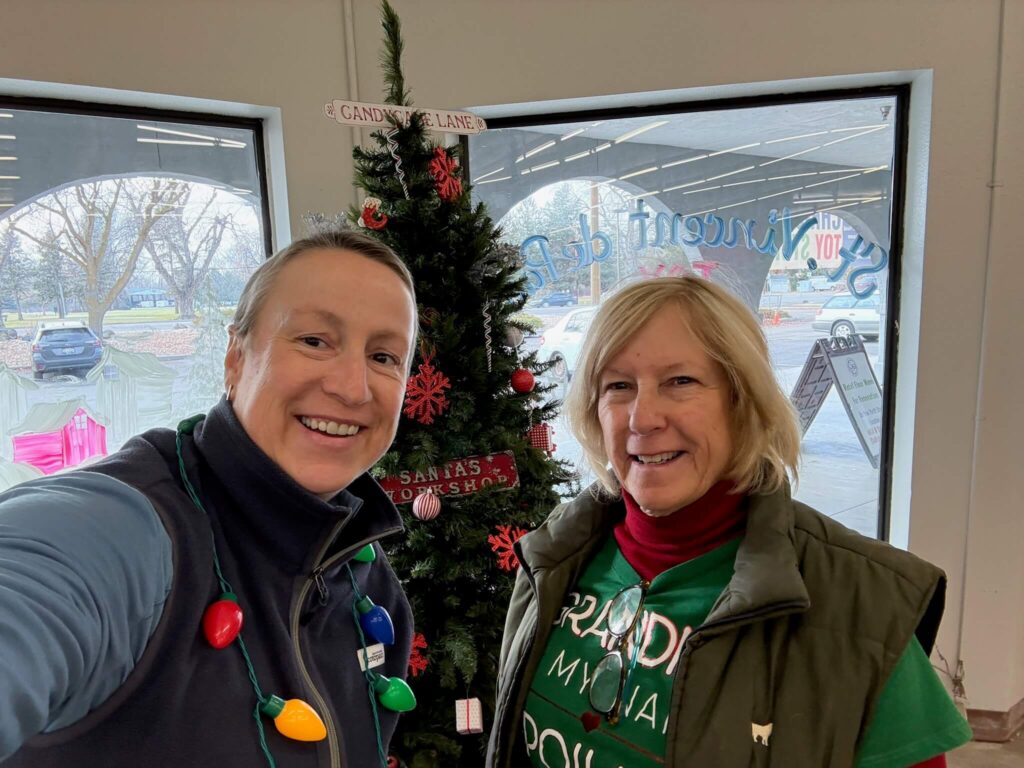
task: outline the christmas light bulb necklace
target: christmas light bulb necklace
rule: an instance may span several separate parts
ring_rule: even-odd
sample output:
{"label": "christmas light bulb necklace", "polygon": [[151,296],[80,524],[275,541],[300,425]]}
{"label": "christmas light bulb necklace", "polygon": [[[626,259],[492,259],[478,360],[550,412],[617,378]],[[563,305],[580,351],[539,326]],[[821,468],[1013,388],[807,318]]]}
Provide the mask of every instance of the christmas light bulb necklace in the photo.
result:
{"label": "christmas light bulb necklace", "polygon": [[[244,618],[235,593],[223,573],[211,524],[211,539],[214,569],[222,595],[203,614],[203,628],[206,638],[214,648],[221,649],[235,641],[239,647],[256,700],[253,712],[261,749],[270,768],[277,767],[266,740],[261,714],[271,717],[283,736],[302,741],[320,741],[326,737],[326,729],[319,715],[305,702],[299,699],[285,700],[273,694],[265,695],[260,687],[253,664],[241,633]],[[378,700],[387,708],[399,712],[409,711],[416,706],[415,696],[405,681],[400,678],[388,678],[370,669],[366,634],[381,644],[389,645],[394,643],[394,628],[386,609],[375,605],[360,589],[350,565],[346,562],[345,567],[353,589],[352,616],[359,639],[364,676],[374,724],[378,757],[382,768],[387,765],[377,706]],[[208,518],[208,514],[187,474],[182,447],[182,436],[191,433],[206,416],[198,415],[181,421],[176,432],[176,449],[179,471],[184,487],[195,507]],[[372,543],[359,550],[353,559],[370,564],[377,558]]]}

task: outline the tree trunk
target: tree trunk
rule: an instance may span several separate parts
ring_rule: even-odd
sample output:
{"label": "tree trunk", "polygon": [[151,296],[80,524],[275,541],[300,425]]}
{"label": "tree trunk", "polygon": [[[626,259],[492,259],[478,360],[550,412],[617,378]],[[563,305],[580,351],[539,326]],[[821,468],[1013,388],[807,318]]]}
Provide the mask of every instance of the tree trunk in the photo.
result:
{"label": "tree trunk", "polygon": [[90,328],[98,338],[102,338],[103,332],[103,322],[105,314],[104,308],[94,305],[90,303],[88,307],[88,324]]}
{"label": "tree trunk", "polygon": [[196,291],[194,286],[190,289],[181,291],[176,297],[177,308],[179,319],[184,320],[192,320],[195,316],[195,297]]}

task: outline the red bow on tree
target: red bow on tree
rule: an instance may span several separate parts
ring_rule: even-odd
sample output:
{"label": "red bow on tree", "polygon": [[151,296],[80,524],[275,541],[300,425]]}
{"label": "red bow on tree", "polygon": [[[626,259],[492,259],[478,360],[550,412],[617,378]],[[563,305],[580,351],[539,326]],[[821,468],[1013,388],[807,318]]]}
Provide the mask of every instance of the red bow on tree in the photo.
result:
{"label": "red bow on tree", "polygon": [[453,202],[461,196],[462,188],[460,179],[456,175],[459,166],[458,160],[448,155],[444,148],[436,147],[434,151],[434,158],[428,163],[428,169],[434,179],[438,194],[445,202]]}

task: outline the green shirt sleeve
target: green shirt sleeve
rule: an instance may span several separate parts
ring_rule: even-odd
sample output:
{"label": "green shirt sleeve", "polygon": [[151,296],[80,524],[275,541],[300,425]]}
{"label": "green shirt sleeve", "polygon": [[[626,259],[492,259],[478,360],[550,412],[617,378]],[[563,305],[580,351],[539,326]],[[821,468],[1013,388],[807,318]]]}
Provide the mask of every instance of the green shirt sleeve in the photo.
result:
{"label": "green shirt sleeve", "polygon": [[906,768],[961,746],[972,738],[972,732],[939,679],[918,640],[913,638],[899,660],[881,694],[876,712],[861,744],[856,762],[857,768]]}

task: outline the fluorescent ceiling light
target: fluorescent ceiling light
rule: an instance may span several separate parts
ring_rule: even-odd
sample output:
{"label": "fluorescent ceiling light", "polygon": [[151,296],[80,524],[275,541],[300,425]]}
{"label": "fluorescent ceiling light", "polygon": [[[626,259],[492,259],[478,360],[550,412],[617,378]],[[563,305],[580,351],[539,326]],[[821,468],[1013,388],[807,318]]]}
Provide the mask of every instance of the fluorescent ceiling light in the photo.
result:
{"label": "fluorescent ceiling light", "polygon": [[504,170],[504,167],[500,167],[497,169],[477,177],[478,178],[472,182],[477,184],[480,180],[485,179],[498,173]]}
{"label": "fluorescent ceiling light", "polygon": [[702,179],[697,181],[665,188],[664,192],[672,191],[706,183],[707,179]]}
{"label": "fluorescent ceiling light", "polygon": [[686,195],[716,190],[722,187],[719,185],[713,186],[690,191],[682,193]]}
{"label": "fluorescent ceiling light", "polygon": [[762,167],[796,157],[812,152],[821,148],[822,145],[816,145],[816,146],[779,158],[759,164],[758,167]]}
{"label": "fluorescent ceiling light", "polygon": [[801,139],[827,134],[829,131],[818,131],[820,132],[815,132],[766,141],[763,143],[766,145]]}
{"label": "fluorescent ceiling light", "polygon": [[763,182],[767,179],[762,178],[760,179],[756,179],[744,181],[725,184],[721,185],[724,187],[731,187],[749,184]]}
{"label": "fluorescent ceiling light", "polygon": [[8,119],[13,118],[13,114],[9,113],[0,113],[0,118],[4,118]]}
{"label": "fluorescent ceiling light", "polygon": [[700,155],[664,164],[660,167],[663,169],[680,165],[709,157],[709,155],[705,154]]}
{"label": "fluorescent ceiling light", "polygon": [[547,142],[526,152],[523,156],[524,158],[528,158],[538,153],[555,145],[557,141],[551,140]]}
{"label": "fluorescent ceiling light", "polygon": [[0,140],[15,140],[17,136],[10,134],[0,134]]}
{"label": "fluorescent ceiling light", "polygon": [[689,213],[684,215],[684,217],[693,216],[700,216],[707,213],[711,213],[717,210],[717,208],[709,209],[697,212]]}
{"label": "fluorescent ceiling light", "polygon": [[482,181],[474,182],[479,185],[480,184],[486,184],[509,180],[513,177],[510,176],[506,176],[502,177],[499,177]]}
{"label": "fluorescent ceiling light", "polygon": [[855,131],[866,129],[879,129],[889,127],[890,123],[881,123],[883,124],[878,124],[835,129],[831,129],[829,133],[835,133]]}
{"label": "fluorescent ceiling light", "polygon": [[594,148],[592,151],[596,153],[604,150],[612,146],[612,142],[609,142]]}
{"label": "fluorescent ceiling light", "polygon": [[8,208],[12,207],[16,204],[14,203],[0,203],[0,208]]}
{"label": "fluorescent ceiling light", "polygon": [[242,188],[232,188],[232,192],[239,194],[251,194],[253,190]]}
{"label": "fluorescent ceiling light", "polygon": [[572,155],[563,159],[567,163],[587,156],[591,154],[591,150],[586,150],[586,151]]}
{"label": "fluorescent ceiling light", "polygon": [[875,128],[873,129],[867,130],[827,142],[822,146],[829,146],[876,132],[882,128]]}
{"label": "fluorescent ceiling light", "polygon": [[800,187],[784,191],[770,194],[763,196],[758,197],[757,200],[761,200],[768,199],[773,197],[791,194],[801,190],[805,187]]}
{"label": "fluorescent ceiling light", "polygon": [[18,158],[15,156],[0,156],[0,161],[16,161]]}
{"label": "fluorescent ceiling light", "polygon": [[144,143],[178,145],[198,146],[211,147],[216,146],[214,142],[187,140],[161,139],[151,138],[137,137],[137,143]]}
{"label": "fluorescent ceiling light", "polygon": [[20,175],[0,175],[0,180],[19,180],[21,179]]}
{"label": "fluorescent ceiling light", "polygon": [[617,144],[628,140],[648,131],[668,124],[669,120],[660,120],[628,131],[613,140],[613,143]]}
{"label": "fluorescent ceiling light", "polygon": [[563,141],[576,136],[583,133],[588,128],[584,127],[585,128],[580,128],[561,136],[559,140]]}
{"label": "fluorescent ceiling light", "polygon": [[[786,179],[820,175],[818,172],[806,172],[808,173],[803,173],[784,175],[776,176],[772,177],[768,177],[768,180],[782,180]],[[824,173],[831,173],[829,172],[821,172]]]}
{"label": "fluorescent ceiling light", "polygon": [[604,123],[606,121],[599,121],[592,123],[590,127],[596,127]]}
{"label": "fluorescent ceiling light", "polygon": [[710,153],[706,156],[711,157],[730,153],[749,148],[760,146],[761,142],[755,142],[731,148]]}
{"label": "fluorescent ceiling light", "polygon": [[620,180],[624,180],[642,175],[653,172],[658,170],[660,168],[657,166],[652,166],[647,168],[637,171],[626,174],[620,177]]}
{"label": "fluorescent ceiling light", "polygon": [[862,175],[862,173],[854,173],[852,174],[814,183],[812,184],[808,184],[803,188],[811,188],[827,184],[835,183]]}
{"label": "fluorescent ceiling light", "polygon": [[720,206],[717,210],[722,210],[726,209],[740,206],[748,204],[754,202],[756,202],[757,198],[752,199],[736,203]]}
{"label": "fluorescent ceiling light", "polygon": [[555,160],[532,167],[529,169],[533,172],[535,172],[556,166],[560,164],[560,160]]}
{"label": "fluorescent ceiling light", "polygon": [[514,162],[517,163],[521,162],[525,159],[525,155],[521,155],[516,158]]}
{"label": "fluorescent ceiling light", "polygon": [[755,166],[750,166],[736,170],[726,173],[714,176],[708,177],[706,181],[711,181],[745,172],[751,170],[753,170]]}
{"label": "fluorescent ceiling light", "polygon": [[137,124],[137,129],[169,134],[189,138],[199,139],[209,141],[215,141],[216,137],[206,135],[150,126]]}

